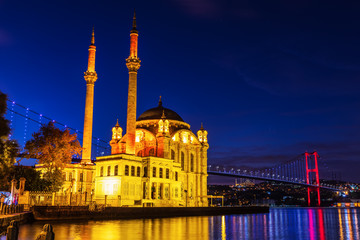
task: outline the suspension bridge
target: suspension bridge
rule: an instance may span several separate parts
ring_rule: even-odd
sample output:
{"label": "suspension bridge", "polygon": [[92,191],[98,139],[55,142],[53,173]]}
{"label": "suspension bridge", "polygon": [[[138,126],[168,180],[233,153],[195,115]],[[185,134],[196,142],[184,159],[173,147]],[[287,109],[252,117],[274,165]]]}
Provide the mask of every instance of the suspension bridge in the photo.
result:
{"label": "suspension bridge", "polygon": [[[319,156],[317,152],[309,153],[306,152],[293,160],[282,163],[270,168],[258,169],[249,169],[231,168],[224,166],[216,166],[208,165],[208,174],[227,177],[253,179],[255,180],[276,182],[307,187],[308,199],[308,204],[310,207],[310,192],[317,192],[317,205],[320,206],[320,189],[325,189],[333,191],[346,191],[341,187],[320,182],[319,177],[319,170],[318,166]],[[7,109],[7,118],[10,122],[12,132],[9,136],[9,140],[13,138],[18,140],[21,147],[23,148],[27,140],[31,139],[31,133],[38,131],[41,125],[51,121],[59,128],[69,129],[72,133],[76,133],[80,142],[82,139],[82,131],[76,128],[69,126],[37,112],[29,108],[19,104],[14,101],[8,100]],[[93,147],[92,158],[94,159],[98,156],[111,154],[111,150],[108,141],[93,136]]]}
{"label": "suspension bridge", "polygon": [[305,152],[300,157],[293,161],[282,163],[274,167],[256,170],[228,168],[219,166],[214,166],[208,165],[208,174],[227,177],[242,178],[264,181],[276,182],[307,187],[308,201],[308,205],[311,206],[311,199],[310,195],[312,191],[317,193],[317,205],[320,206],[320,189],[325,189],[340,192],[346,190],[341,187],[334,185],[319,182],[319,175],[318,160],[319,156],[316,151],[312,153]]}
{"label": "suspension bridge", "polygon": [[[60,122],[55,119],[33,110],[32,108],[27,107],[8,99],[7,102],[7,110],[6,117],[10,122],[11,133],[8,135],[9,139],[16,139],[23,150],[26,142],[32,137],[32,133],[37,132],[42,125],[47,123],[51,121],[54,125],[60,129],[68,129],[72,133],[76,133],[79,141],[82,142],[83,132],[78,128]],[[104,155],[108,155],[111,153],[111,149],[109,145],[109,141],[93,136],[92,139],[92,159],[94,159],[98,156]]]}

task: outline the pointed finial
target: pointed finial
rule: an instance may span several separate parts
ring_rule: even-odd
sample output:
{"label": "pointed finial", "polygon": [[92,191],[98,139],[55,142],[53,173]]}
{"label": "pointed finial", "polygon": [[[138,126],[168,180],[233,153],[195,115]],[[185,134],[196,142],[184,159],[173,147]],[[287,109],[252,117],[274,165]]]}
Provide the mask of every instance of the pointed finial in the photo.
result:
{"label": "pointed finial", "polygon": [[117,122],[115,126],[115,127],[119,127],[118,119],[117,118]]}
{"label": "pointed finial", "polygon": [[159,105],[158,103],[159,107],[162,107],[162,100],[160,95],[159,101]]}
{"label": "pointed finial", "polygon": [[162,114],[161,119],[165,119],[166,117],[164,110],[164,108]]}
{"label": "pointed finial", "polygon": [[201,123],[201,127],[200,130],[204,130],[202,121]]}
{"label": "pointed finial", "polygon": [[94,45],[95,43],[94,29],[94,27],[93,25],[92,32],[91,45]]}
{"label": "pointed finial", "polygon": [[134,8],[134,10],[133,23],[131,32],[136,32],[137,34],[136,23],[136,12]]}

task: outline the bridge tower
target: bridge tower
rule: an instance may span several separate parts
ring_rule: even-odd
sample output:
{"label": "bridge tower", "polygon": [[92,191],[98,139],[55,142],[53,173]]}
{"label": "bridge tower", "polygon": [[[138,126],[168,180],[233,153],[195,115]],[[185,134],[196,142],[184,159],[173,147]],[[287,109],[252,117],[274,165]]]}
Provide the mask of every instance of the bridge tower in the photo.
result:
{"label": "bridge tower", "polygon": [[140,60],[138,57],[138,32],[136,28],[136,14],[134,10],[133,24],[130,34],[130,54],[126,61],[126,65],[128,69],[129,73],[128,99],[127,114],[127,118],[126,133],[127,137],[126,142],[126,153],[128,154],[135,155],[135,148],[136,126],[136,119],[137,97],[137,72],[140,67]]}
{"label": "bridge tower", "polygon": [[93,113],[94,91],[94,84],[97,79],[97,74],[95,70],[95,54],[96,50],[94,32],[94,28],[92,31],[91,45],[89,46],[88,65],[87,71],[84,74],[84,78],[86,82],[86,92],[85,113],[84,120],[83,143],[83,148],[81,164],[92,164],[91,159],[92,136],[93,118]]}
{"label": "bridge tower", "polygon": [[[316,183],[317,187],[308,187],[308,205],[309,207],[311,203],[310,194],[311,192],[316,191],[317,193],[317,205],[320,206],[320,184],[319,179],[318,162],[318,158],[319,156],[316,151],[312,153],[309,153],[305,152],[306,172],[306,176],[307,184],[311,184],[310,181],[310,177],[314,178],[314,175],[315,173],[315,178]],[[310,173],[314,173],[314,174],[312,174]]]}

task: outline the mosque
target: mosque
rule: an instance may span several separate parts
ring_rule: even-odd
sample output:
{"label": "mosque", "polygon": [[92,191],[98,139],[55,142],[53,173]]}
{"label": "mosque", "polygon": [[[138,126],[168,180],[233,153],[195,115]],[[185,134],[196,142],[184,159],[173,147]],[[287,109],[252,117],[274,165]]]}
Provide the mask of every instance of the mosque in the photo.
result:
{"label": "mosque", "polygon": [[136,17],[134,13],[133,23],[130,35],[130,54],[125,63],[129,72],[126,132],[123,136],[123,129],[118,123],[112,128],[111,155],[97,157],[95,165],[91,160],[91,148],[93,117],[94,85],[97,79],[97,74],[95,70],[95,54],[96,50],[94,32],[92,32],[91,44],[89,48],[88,68],[84,75],[86,82],[86,94],[82,161],[77,164],[70,164],[64,170],[65,182],[62,191],[80,192],[85,194],[85,199],[90,198],[97,203],[114,206],[165,207],[203,207],[208,206],[207,187],[207,151],[209,147],[207,139],[207,131],[201,126],[196,135],[190,130],[190,125],[183,120],[176,112],[163,106],[161,98],[157,106],[144,112],[136,118],[137,98],[137,73],[140,67],[140,60],[138,56],[138,31],[136,27]]}

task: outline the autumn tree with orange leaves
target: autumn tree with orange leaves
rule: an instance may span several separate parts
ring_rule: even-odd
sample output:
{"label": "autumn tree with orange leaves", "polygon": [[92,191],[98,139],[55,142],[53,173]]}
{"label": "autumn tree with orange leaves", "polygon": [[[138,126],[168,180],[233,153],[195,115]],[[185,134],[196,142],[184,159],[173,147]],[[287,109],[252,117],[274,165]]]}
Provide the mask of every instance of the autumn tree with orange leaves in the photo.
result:
{"label": "autumn tree with orange leaves", "polygon": [[31,139],[26,143],[25,147],[26,153],[28,158],[33,158],[37,159],[39,164],[43,164],[45,171],[42,177],[52,184],[48,187],[52,191],[58,191],[61,187],[64,181],[62,171],[67,166],[65,165],[71,163],[73,156],[81,154],[81,147],[76,134],[71,134],[69,129],[61,130],[55,127],[53,122],[49,122],[47,125],[43,125],[39,130],[39,131],[33,134]]}

